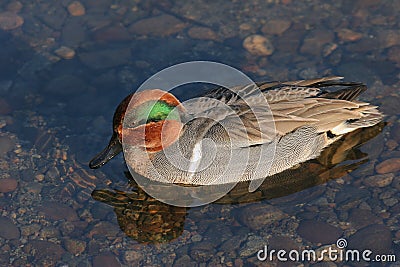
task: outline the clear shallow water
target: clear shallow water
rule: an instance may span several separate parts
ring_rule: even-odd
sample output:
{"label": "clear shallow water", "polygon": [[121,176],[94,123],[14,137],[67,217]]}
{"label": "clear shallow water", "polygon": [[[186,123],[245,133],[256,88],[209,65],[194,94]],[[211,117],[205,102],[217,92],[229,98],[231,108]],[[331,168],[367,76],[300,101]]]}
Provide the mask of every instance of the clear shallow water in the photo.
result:
{"label": "clear shallow water", "polygon": [[[3,182],[1,199],[0,261],[2,265],[67,266],[168,266],[205,265],[242,266],[265,265],[256,258],[256,252],[268,243],[274,248],[285,249],[318,248],[335,243],[339,237],[346,238],[351,248],[370,249],[382,254],[399,254],[399,158],[398,103],[400,38],[398,12],[400,7],[393,1],[334,1],[325,3],[285,1],[222,2],[217,5],[209,2],[158,2],[94,1],[81,1],[85,8],[69,7],[70,1],[55,4],[6,1],[1,4],[0,23],[5,30],[0,32],[0,122],[1,128],[0,171]],[[345,76],[346,80],[366,82],[370,89],[360,98],[380,106],[386,116],[387,126],[351,136],[324,156],[274,180],[250,196],[240,187],[220,202],[197,208],[185,209],[163,205],[143,194],[134,183],[128,184],[127,170],[120,156],[97,171],[88,170],[87,163],[108,141],[114,109],[123,98],[154,73],[174,64],[191,60],[213,60],[238,68],[256,80],[286,80],[312,78],[329,75]],[[254,34],[262,35],[272,43],[267,56],[253,55],[242,46],[243,39]],[[198,93],[181,90],[176,95],[183,99]],[[74,55],[66,53],[54,52],[63,45],[74,51]],[[24,18],[24,23],[14,29],[6,28],[18,21],[17,16]],[[388,160],[390,166],[381,171],[379,164]]]}

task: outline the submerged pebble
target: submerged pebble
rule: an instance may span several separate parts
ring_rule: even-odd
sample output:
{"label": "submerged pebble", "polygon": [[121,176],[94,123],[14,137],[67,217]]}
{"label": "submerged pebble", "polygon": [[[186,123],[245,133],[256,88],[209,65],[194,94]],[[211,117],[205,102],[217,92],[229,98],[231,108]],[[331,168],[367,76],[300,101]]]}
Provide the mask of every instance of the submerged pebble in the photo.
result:
{"label": "submerged pebble", "polygon": [[9,152],[13,149],[15,145],[15,141],[10,137],[6,135],[2,136],[0,136],[0,158],[4,157]]}
{"label": "submerged pebble", "polygon": [[339,30],[338,30],[337,34],[339,39],[342,41],[349,42],[357,41],[363,37],[363,34],[361,33],[359,33],[349,29],[344,28]]}
{"label": "submerged pebble", "polygon": [[188,35],[192,38],[194,39],[209,40],[218,41],[219,39],[217,35],[212,29],[204,27],[193,27],[188,31]]}
{"label": "submerged pebble", "polygon": [[21,233],[23,237],[27,237],[39,232],[41,228],[41,225],[35,223],[31,223],[31,224],[21,226]]}
{"label": "submerged pebble", "polygon": [[255,205],[250,205],[242,209],[242,210],[239,216],[240,221],[245,225],[251,229],[258,230],[269,224],[277,222],[282,219],[286,217],[287,215],[279,209],[274,206],[265,204],[253,204]]}
{"label": "submerged pebble", "polygon": [[248,241],[244,243],[244,245],[240,248],[239,253],[239,254],[241,257],[245,257],[253,255],[258,252],[261,248],[263,248],[266,242],[260,237],[256,236],[252,236],[250,237],[249,237]]}
{"label": "submerged pebble", "polygon": [[131,50],[128,48],[121,49],[114,49],[96,50],[85,52],[79,54],[79,58],[83,64],[91,68],[96,69],[101,69],[115,67],[126,64],[129,64],[131,60]]}
{"label": "submerged pebble", "polygon": [[56,228],[52,226],[46,226],[41,229],[39,234],[40,238],[45,239],[56,238],[60,235],[60,231]]}
{"label": "submerged pebble", "polygon": [[400,64],[400,46],[393,46],[395,47],[391,47],[388,51],[388,59],[398,64]]}
{"label": "submerged pebble", "polygon": [[93,262],[93,267],[114,267],[121,266],[121,264],[115,256],[107,253],[108,254],[97,255],[99,256],[94,257]]}
{"label": "submerged pebble", "polygon": [[106,42],[126,41],[131,39],[133,37],[123,25],[110,25],[112,26],[105,27],[95,31],[93,34],[93,39],[97,41]]}
{"label": "submerged pebble", "polygon": [[5,115],[10,113],[11,112],[11,108],[10,106],[5,99],[1,98],[0,99],[0,115]]}
{"label": "submerged pebble", "polygon": [[43,205],[38,208],[40,212],[43,212],[45,216],[46,217],[53,220],[59,220],[64,219],[68,221],[74,221],[78,220],[78,217],[75,210],[69,206],[66,205],[61,203],[53,202],[45,202],[47,203],[43,203]]}
{"label": "submerged pebble", "polygon": [[142,261],[144,257],[143,258],[143,254],[141,251],[131,250],[127,250],[124,252],[124,256],[123,258],[125,262],[131,265],[134,265],[139,266]]}
{"label": "submerged pebble", "polygon": [[392,173],[386,173],[388,174],[383,174],[370,176],[366,178],[365,178],[363,182],[368,186],[375,187],[384,187],[389,185],[392,183],[394,176],[394,174]]}
{"label": "submerged pebble", "polygon": [[144,19],[138,21],[134,23],[129,27],[129,31],[134,34],[146,35],[161,36],[167,36],[172,35],[179,32],[184,29],[188,25],[180,20],[170,15],[163,15]]}
{"label": "submerged pebble", "polygon": [[81,2],[77,1],[74,1],[68,5],[68,10],[71,16],[80,16],[85,15],[85,8]]}
{"label": "submerged pebble", "polygon": [[191,258],[197,262],[206,262],[209,260],[210,256],[211,255],[215,255],[216,250],[215,252],[214,246],[212,243],[205,241],[206,242],[201,242],[195,243],[191,246],[190,250],[190,254]]}
{"label": "submerged pebble", "polygon": [[379,163],[376,167],[376,169],[377,173],[381,174],[392,173],[399,171],[400,171],[400,158],[391,158]]}
{"label": "submerged pebble", "polygon": [[384,225],[374,224],[361,229],[349,238],[348,243],[348,248],[357,249],[360,251],[368,249],[376,253],[389,253],[392,246],[392,238],[390,230]]}
{"label": "submerged pebble", "polygon": [[7,239],[18,239],[20,236],[20,231],[17,226],[16,226],[12,220],[6,217],[0,216],[0,237]]}
{"label": "submerged pebble", "polygon": [[302,46],[300,48],[300,52],[304,54],[312,55],[316,56],[320,56],[325,45],[332,43],[334,36],[332,32],[324,29],[318,29],[320,30],[316,30],[312,31],[304,38]]}
{"label": "submerged pebble", "polygon": [[109,222],[105,221],[101,222],[100,222],[93,226],[92,230],[90,231],[89,236],[93,236],[95,235],[102,236],[106,236],[112,238],[116,236],[120,230],[118,226]]}
{"label": "submerged pebble", "polygon": [[35,261],[40,263],[39,266],[55,266],[56,264],[61,258],[65,251],[59,244],[53,242],[42,240],[30,240],[28,244],[24,247],[25,250],[31,254],[29,255],[35,255]]}
{"label": "submerged pebble", "polygon": [[247,37],[246,37],[243,42],[243,47],[251,54],[258,56],[266,56],[270,55],[274,52],[274,48],[270,40],[267,38],[261,35],[252,35]]}
{"label": "submerged pebble", "polygon": [[363,209],[355,208],[350,211],[348,222],[349,221],[354,228],[359,229],[372,224],[377,224],[382,222],[382,219],[375,215],[371,212],[371,211]]}
{"label": "submerged pebble", "polygon": [[[400,182],[393,168],[374,164],[378,158],[400,158],[398,154],[382,156],[387,148],[397,152],[400,138],[400,127],[392,125],[390,143],[380,137],[359,149],[369,154],[370,162],[359,167],[358,178],[355,171],[342,179],[340,184],[332,183],[321,185],[318,191],[308,190],[282,198],[275,207],[261,203],[246,205],[223,205],[221,214],[217,204],[208,205],[207,210],[216,212],[203,212],[194,220],[196,209],[192,209],[185,220],[185,232],[168,244],[154,245],[140,244],[120,231],[111,207],[97,202],[94,209],[92,199],[80,201],[79,194],[83,190],[70,176],[83,162],[75,153],[82,140],[102,139],[98,134],[110,128],[108,119],[98,125],[92,120],[76,133],[67,126],[56,134],[69,151],[68,158],[53,157],[53,148],[59,146],[52,138],[45,138],[43,152],[34,155],[22,145],[22,154],[7,153],[16,148],[4,146],[0,139],[0,155],[4,152],[7,156],[0,167],[14,182],[21,181],[21,188],[0,199],[3,214],[16,219],[18,226],[11,220],[5,223],[0,219],[0,234],[18,238],[17,232],[20,227],[24,247],[16,247],[16,239],[1,244],[0,265],[5,266],[11,262],[15,266],[35,265],[40,266],[120,266],[120,261],[129,266],[189,266],[197,264],[232,266],[262,265],[254,255],[268,241],[273,249],[298,249],[310,245],[308,241],[318,243],[331,241],[341,233],[336,225],[341,225],[346,238],[353,233],[352,241],[359,239],[359,244],[375,239],[382,246],[390,246],[389,230],[395,240],[400,238],[397,215],[400,211],[398,200]],[[255,69],[272,79],[283,80],[296,76],[311,78],[320,75],[332,74],[345,75],[348,81],[355,79],[368,82],[378,77],[363,66],[370,66],[370,59],[386,60],[400,64],[400,47],[397,35],[388,31],[381,47],[388,47],[388,51],[379,49],[378,28],[367,28],[365,24],[378,18],[367,9],[362,17],[340,18],[331,21],[328,17],[353,5],[315,5],[310,2],[299,3],[290,8],[291,0],[284,0],[275,5],[269,0],[262,12],[253,9],[247,14],[245,2],[234,3],[243,10],[225,15],[222,8],[220,18],[202,16],[202,10],[192,3],[169,6],[171,1],[161,1],[148,4],[144,1],[137,1],[128,6],[123,1],[112,3],[101,0],[71,0],[56,4],[51,1],[34,2],[23,8],[30,12],[24,25],[15,32],[35,45],[35,49],[55,53],[58,57],[75,60],[58,62],[36,72],[44,87],[37,90],[35,82],[27,84],[26,90],[54,99],[63,105],[66,98],[77,107],[83,103],[94,103],[84,107],[95,112],[106,112],[110,104],[100,98],[93,101],[98,92],[111,88],[123,79],[129,89],[137,82],[121,77],[125,63],[134,74],[139,69],[145,74],[163,66],[165,53],[169,62],[174,62],[176,53],[168,50],[178,42],[179,52],[207,56],[209,51],[216,60],[222,54],[227,61],[238,63],[244,60]],[[43,124],[60,126],[69,121],[68,112],[59,113],[24,117],[25,122],[33,121]],[[375,90],[369,90],[362,96],[398,116],[397,98],[385,93],[383,98],[372,100]],[[261,31],[261,36],[274,45],[255,48],[251,56],[242,47],[244,37]],[[3,105],[0,97],[0,115],[10,114],[13,110],[12,116],[25,112],[24,102],[19,102],[11,108]],[[48,200],[56,198],[61,187],[71,189],[68,206],[60,203],[49,204]],[[212,26],[211,28],[196,26],[172,15],[163,15],[162,8]],[[379,27],[393,29],[395,18],[388,9]],[[2,8],[16,13],[22,8],[18,1],[10,0]],[[3,99],[14,100],[6,95],[20,82],[7,76],[2,79],[12,79],[12,85],[3,88]],[[226,43],[192,41],[188,38],[218,41],[223,38],[231,51],[218,49]],[[370,237],[381,223],[387,224],[385,231],[380,231],[384,236],[385,242],[377,235]],[[17,130],[22,120],[16,117],[13,124],[8,122],[5,131]],[[22,168],[36,167],[25,179],[17,176]],[[158,210],[155,206],[150,209],[155,214],[139,216],[145,220],[154,218]],[[84,168],[95,179],[104,176],[103,170],[96,170],[95,174]],[[44,32],[34,40],[23,34],[34,35],[32,29]],[[272,10],[287,5],[276,20]],[[76,69],[82,63],[95,70],[94,75],[83,68]],[[310,18],[303,8],[311,8],[317,16]],[[64,143],[66,134],[75,141],[68,145]],[[50,45],[42,45],[46,38],[55,39]],[[296,234],[297,223],[305,219],[312,220],[309,224],[301,222]],[[53,242],[32,240],[44,237]],[[334,266],[334,262],[314,265]],[[347,74],[341,67],[348,64]],[[89,148],[82,148],[82,154],[86,153]],[[169,36],[179,33],[178,39]],[[11,136],[5,143],[13,143]],[[89,136],[80,140],[81,134]],[[380,11],[384,6],[371,10]],[[154,17],[141,19],[149,14]],[[138,81],[142,74],[135,74]],[[16,20],[18,14],[9,17]],[[343,27],[355,29],[337,30]],[[399,245],[392,249],[397,253]],[[79,72],[79,79],[73,78]],[[322,24],[319,16],[324,17]],[[72,162],[75,157],[77,165]]]}
{"label": "submerged pebble", "polygon": [[180,266],[184,267],[185,266],[195,266],[196,263],[192,261],[189,255],[184,255],[182,256],[175,261],[174,266]]}
{"label": "submerged pebble", "polygon": [[393,46],[400,45],[400,34],[398,30],[389,29],[385,29],[377,32],[378,38],[381,48],[388,48]]}
{"label": "submerged pebble", "polygon": [[6,193],[14,191],[17,188],[18,184],[17,180],[13,178],[3,178],[5,179],[0,179],[0,192],[2,193]]}
{"label": "submerged pebble", "polygon": [[12,12],[6,11],[8,12],[4,12],[0,13],[0,29],[7,31],[8,30],[12,30],[17,28],[23,25],[24,21],[24,19],[20,16]]}
{"label": "submerged pebble", "polygon": [[342,230],[336,227],[325,222],[312,220],[305,220],[301,222],[297,230],[299,235],[311,242],[315,243],[330,244],[334,243],[342,234]]}
{"label": "submerged pebble", "polygon": [[6,8],[7,10],[11,12],[18,13],[23,7],[22,3],[18,1],[13,0],[11,1],[10,1]]}
{"label": "submerged pebble", "polygon": [[67,250],[69,252],[74,255],[78,255],[85,251],[86,247],[86,242],[85,242],[81,240],[67,238],[67,239],[64,240],[64,246]]}
{"label": "submerged pebble", "polygon": [[75,54],[75,51],[71,48],[65,46],[61,46],[61,47],[55,50],[55,54],[59,56],[64,59],[70,59],[74,58]]}
{"label": "submerged pebble", "polygon": [[284,19],[276,19],[268,21],[264,26],[263,26],[261,30],[263,33],[270,34],[280,35],[284,33],[285,31],[289,29],[291,25],[291,21]]}

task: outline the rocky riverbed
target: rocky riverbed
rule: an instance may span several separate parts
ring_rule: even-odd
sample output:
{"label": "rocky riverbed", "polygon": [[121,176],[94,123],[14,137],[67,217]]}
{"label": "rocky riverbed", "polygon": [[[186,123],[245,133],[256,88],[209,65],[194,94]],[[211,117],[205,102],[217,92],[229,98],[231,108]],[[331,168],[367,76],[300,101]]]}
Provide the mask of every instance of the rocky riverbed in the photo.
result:
{"label": "rocky riverbed", "polygon": [[[275,260],[268,262],[258,261],[256,253],[268,243],[272,249],[298,250],[334,247],[339,237],[347,240],[349,249],[369,249],[378,254],[395,254],[400,261],[400,133],[399,115],[400,61],[399,3],[395,1],[327,1],[323,2],[282,0],[266,1],[132,1],[118,0],[44,1],[6,0],[0,4],[0,266],[266,266],[292,265]],[[363,81],[370,88],[361,98],[378,106],[385,114],[385,125],[368,134],[353,136],[331,151],[336,157],[327,156],[302,167],[302,174],[296,173],[302,184],[285,185],[287,190],[267,187],[248,196],[238,189],[218,203],[190,209],[174,208],[152,199],[127,179],[122,157],[115,159],[102,169],[94,171],[87,168],[88,160],[106,144],[111,132],[111,120],[114,109],[120,100],[156,72],[168,66],[191,60],[213,60],[236,67],[256,80],[283,80],[312,78],[329,75],[344,75],[347,81]],[[358,263],[338,262],[296,262],[304,266],[352,266]],[[195,94],[177,87],[177,96],[186,98]],[[309,177],[316,180],[306,186]],[[399,266],[398,262],[387,265]]]}

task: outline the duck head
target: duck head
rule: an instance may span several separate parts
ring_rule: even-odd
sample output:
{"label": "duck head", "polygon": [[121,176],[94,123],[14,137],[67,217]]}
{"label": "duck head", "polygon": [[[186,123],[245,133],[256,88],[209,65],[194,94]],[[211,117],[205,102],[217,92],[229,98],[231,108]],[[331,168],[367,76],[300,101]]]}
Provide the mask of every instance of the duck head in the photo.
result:
{"label": "duck head", "polygon": [[93,169],[98,168],[102,166],[122,151],[122,141],[123,143],[141,148],[149,153],[155,153],[164,149],[176,141],[179,137],[183,125],[180,120],[181,116],[185,110],[177,98],[169,93],[159,89],[152,89],[143,91],[129,95],[119,104],[114,114],[113,121],[113,134],[106,148],[93,158],[89,163],[89,167]]}

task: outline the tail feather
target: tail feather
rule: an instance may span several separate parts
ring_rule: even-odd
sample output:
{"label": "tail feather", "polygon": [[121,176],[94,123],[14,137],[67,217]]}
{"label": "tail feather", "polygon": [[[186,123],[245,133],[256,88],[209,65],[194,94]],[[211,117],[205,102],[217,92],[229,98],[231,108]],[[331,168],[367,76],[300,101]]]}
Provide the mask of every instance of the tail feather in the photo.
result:
{"label": "tail feather", "polygon": [[332,99],[337,99],[351,101],[355,99],[368,88],[365,85],[361,83],[338,83],[332,84],[332,83],[328,85],[330,86],[334,86],[341,85],[349,86],[351,87],[344,88],[337,91],[331,92],[323,92],[319,95],[317,96]]}
{"label": "tail feather", "polygon": [[348,133],[356,129],[361,128],[370,127],[377,124],[382,120],[383,116],[383,114],[379,112],[377,108],[374,106],[368,106],[369,108],[361,111],[362,115],[363,115],[361,118],[352,120],[348,120],[335,127],[332,129],[332,133],[336,135],[340,135]]}

